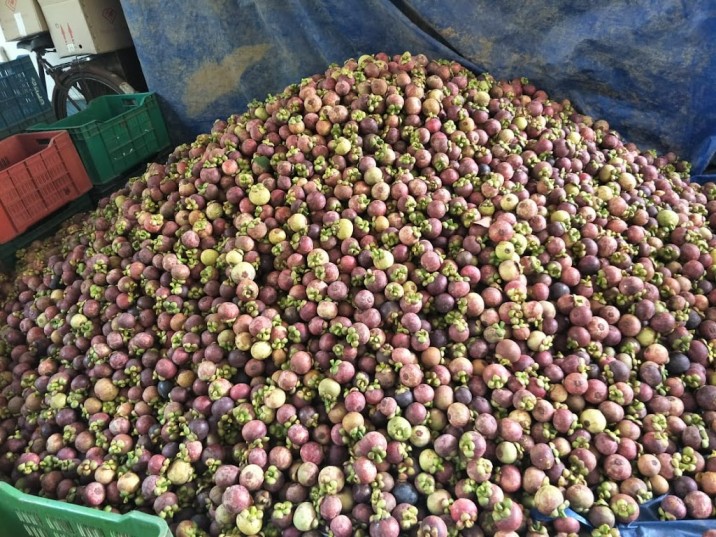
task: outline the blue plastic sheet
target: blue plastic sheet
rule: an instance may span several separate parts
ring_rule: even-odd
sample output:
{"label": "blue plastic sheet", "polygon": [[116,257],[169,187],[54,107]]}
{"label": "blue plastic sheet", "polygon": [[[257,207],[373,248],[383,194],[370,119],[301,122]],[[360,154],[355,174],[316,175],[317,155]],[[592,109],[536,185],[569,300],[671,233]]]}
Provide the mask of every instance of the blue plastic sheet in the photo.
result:
{"label": "blue plastic sheet", "polygon": [[501,78],[526,76],[555,97],[568,98],[587,114],[606,120],[627,138],[646,148],[652,147],[664,151],[672,150],[692,161],[694,174],[703,173],[716,150],[716,93],[712,90],[716,79],[716,3],[706,1],[611,1],[571,0],[514,3],[465,0],[441,3],[439,10],[431,0],[401,0],[400,5],[420,15],[422,24],[446,38],[456,51]]}
{"label": "blue plastic sheet", "polygon": [[407,50],[420,51],[431,57],[460,59],[457,54],[416,27],[404,13],[387,0],[363,0],[359,2],[335,0],[316,2],[292,0],[211,0],[199,2],[188,0],[161,1],[155,0],[123,0],[122,3],[149,88],[162,98],[175,143],[210,130],[213,120],[244,111],[248,102],[282,91],[287,85],[299,82],[304,77],[323,72],[330,63],[343,63],[346,59],[373,52],[403,53]]}
{"label": "blue plastic sheet", "polygon": [[[701,537],[707,529],[716,529],[716,520],[691,520],[663,521],[659,519],[658,510],[664,495],[644,503],[640,507],[640,516],[638,520],[627,525],[623,524],[617,526],[622,537],[664,537],[670,535],[681,537]],[[585,528],[590,530],[594,528],[583,516],[568,508],[565,511],[566,516],[576,519]],[[549,517],[542,515],[537,510],[532,510],[531,515],[535,520],[550,521]]]}
{"label": "blue plastic sheet", "polygon": [[[214,120],[243,110],[252,99],[262,99],[307,76],[324,71],[327,65],[368,53],[423,53],[431,57],[456,59],[475,71],[488,71],[498,78],[527,77],[554,98],[570,98],[583,113],[609,121],[611,126],[643,149],[671,150],[692,161],[694,175],[707,178],[716,147],[716,2],[705,0],[613,0],[601,3],[590,0],[537,0],[530,2],[496,2],[492,0],[321,0],[121,0],[149,88],[161,96],[174,143],[180,143],[210,129]],[[655,502],[644,507],[644,519],[621,530],[624,537],[660,537],[668,534],[697,537],[716,522],[690,521],[658,522]]]}
{"label": "blue plastic sheet", "polygon": [[121,0],[149,86],[163,98],[175,143],[209,130],[213,120],[242,111],[250,100],[263,97],[348,58],[371,52],[401,53],[407,51],[463,61],[470,68],[489,71],[498,78],[527,77],[554,97],[571,99],[583,112],[608,121],[618,131],[644,149],[671,150],[692,161],[694,175],[704,174],[716,150],[716,3],[708,0],[614,0],[602,3],[591,0],[559,0],[524,2],[496,2],[489,0],[453,0],[444,3],[431,0],[205,0]]}
{"label": "blue plastic sheet", "polygon": [[649,501],[640,506],[640,516],[639,520],[626,526],[620,526],[620,532],[623,537],[664,537],[670,535],[682,537],[702,537],[703,533],[708,529],[716,529],[716,520],[695,520],[661,521],[658,516],[658,508],[663,497],[660,497]]}

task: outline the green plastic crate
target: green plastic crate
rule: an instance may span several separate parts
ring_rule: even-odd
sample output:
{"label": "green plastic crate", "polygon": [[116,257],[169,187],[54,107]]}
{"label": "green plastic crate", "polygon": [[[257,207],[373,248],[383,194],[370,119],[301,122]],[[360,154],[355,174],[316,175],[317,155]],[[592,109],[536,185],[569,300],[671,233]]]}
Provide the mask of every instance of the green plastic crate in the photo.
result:
{"label": "green plastic crate", "polygon": [[[11,272],[17,262],[16,255],[17,251],[28,246],[34,241],[48,236],[55,232],[60,226],[64,222],[76,214],[81,212],[85,212],[91,210],[95,206],[89,193],[88,193],[67,204],[30,228],[21,235],[14,239],[4,244],[0,244],[0,271]],[[2,507],[0,502],[0,513]]]}
{"label": "green plastic crate", "polygon": [[102,96],[92,100],[86,109],[66,118],[51,124],[39,124],[31,126],[28,131],[67,130],[70,134],[90,177],[95,185],[100,185],[113,180],[139,164],[143,163],[170,145],[169,135],[155,94],[151,92],[134,94]]}
{"label": "green plastic crate", "polygon": [[14,537],[170,537],[171,533],[165,521],[158,517],[139,512],[134,512],[124,515],[119,515],[85,507],[25,494],[5,483],[0,483],[0,528],[2,535]]}

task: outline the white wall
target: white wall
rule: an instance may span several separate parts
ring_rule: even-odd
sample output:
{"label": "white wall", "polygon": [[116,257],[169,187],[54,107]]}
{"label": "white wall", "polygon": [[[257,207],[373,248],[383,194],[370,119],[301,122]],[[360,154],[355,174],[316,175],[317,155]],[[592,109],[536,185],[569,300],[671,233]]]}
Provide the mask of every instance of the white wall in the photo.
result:
{"label": "white wall", "polygon": [[[0,29],[0,61],[6,61],[16,59],[18,52],[15,42],[6,42],[4,35],[2,35],[2,29]],[[26,54],[26,51],[19,51],[23,53],[21,54]]]}

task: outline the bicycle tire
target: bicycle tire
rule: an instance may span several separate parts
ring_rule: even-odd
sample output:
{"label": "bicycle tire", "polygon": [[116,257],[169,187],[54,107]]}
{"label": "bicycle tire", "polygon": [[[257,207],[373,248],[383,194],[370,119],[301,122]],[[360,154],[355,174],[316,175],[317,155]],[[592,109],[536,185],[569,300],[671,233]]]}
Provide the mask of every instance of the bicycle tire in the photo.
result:
{"label": "bicycle tire", "polygon": [[135,89],[127,82],[117,75],[101,67],[90,65],[82,65],[70,69],[62,74],[53,91],[52,103],[56,117],[60,120],[68,116],[68,112],[75,113],[83,109],[92,99],[104,95],[126,94],[135,93]]}

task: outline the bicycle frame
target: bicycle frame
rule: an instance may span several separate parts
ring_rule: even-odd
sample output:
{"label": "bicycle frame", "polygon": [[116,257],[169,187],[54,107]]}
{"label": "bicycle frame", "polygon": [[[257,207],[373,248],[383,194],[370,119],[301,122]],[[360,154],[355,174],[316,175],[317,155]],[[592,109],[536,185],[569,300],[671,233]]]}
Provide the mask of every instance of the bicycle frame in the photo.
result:
{"label": "bicycle frame", "polygon": [[[41,88],[51,101],[58,118],[63,118],[68,112],[70,107],[77,111],[84,109],[89,101],[99,95],[122,93],[134,93],[134,88],[113,71],[106,60],[105,55],[85,54],[62,60],[54,65],[46,58],[46,54],[57,51],[47,32],[18,42],[18,47],[27,50],[36,56]],[[48,91],[48,75],[54,81],[54,88],[52,92]]]}

